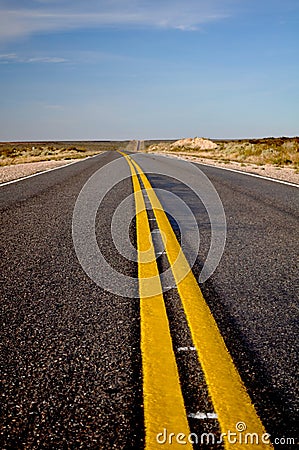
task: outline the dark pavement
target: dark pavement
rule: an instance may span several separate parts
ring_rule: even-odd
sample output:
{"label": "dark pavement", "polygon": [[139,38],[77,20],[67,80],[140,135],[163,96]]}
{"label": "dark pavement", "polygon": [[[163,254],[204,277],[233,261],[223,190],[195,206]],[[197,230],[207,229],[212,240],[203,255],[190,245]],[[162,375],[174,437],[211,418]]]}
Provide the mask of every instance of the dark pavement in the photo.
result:
{"label": "dark pavement", "polygon": [[[120,157],[118,153],[108,152],[73,165],[12,184],[0,187],[1,229],[1,348],[2,410],[0,444],[1,449],[143,449],[142,376],[141,372],[139,300],[111,294],[95,284],[83,271],[77,259],[72,240],[72,218],[76,199],[89,177],[106,164]],[[222,259],[214,274],[201,287],[246,387],[268,432],[278,438],[295,436],[298,415],[298,221],[299,213],[298,188],[205,166],[199,166],[216,188],[224,207],[227,223],[227,242]],[[155,188],[169,189],[180,196],[191,208],[199,226],[202,245],[193,271],[198,276],[209,248],[211,230],[204,206],[190,190],[174,179],[176,174],[188,173],[188,165],[168,158],[139,154],[134,156]],[[165,296],[188,414],[212,408],[202,374],[194,354],[181,354],[176,348],[192,344],[175,290],[170,290]],[[97,217],[96,229],[99,246],[117,270],[131,277],[137,277],[137,265],[120,255],[112,244],[110,225],[115,209],[133,191],[130,178],[119,183],[105,198]],[[204,424],[190,418],[191,429],[200,432],[217,429],[216,421]],[[157,171],[168,173],[170,167],[174,178],[157,175]],[[134,244],[135,232],[133,222],[130,228],[130,239]],[[187,245],[192,246],[191,232],[186,237]]]}

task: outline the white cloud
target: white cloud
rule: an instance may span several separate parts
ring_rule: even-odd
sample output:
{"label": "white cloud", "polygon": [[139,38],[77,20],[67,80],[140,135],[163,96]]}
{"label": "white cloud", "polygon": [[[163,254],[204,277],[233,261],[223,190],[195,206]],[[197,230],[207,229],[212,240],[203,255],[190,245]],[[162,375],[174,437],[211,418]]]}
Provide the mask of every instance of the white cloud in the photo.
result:
{"label": "white cloud", "polygon": [[[124,26],[155,27],[185,30],[195,30],[203,24],[224,19],[229,15],[227,9],[229,4],[237,0],[187,0],[183,1],[175,0],[149,0],[100,0],[96,1],[92,0],[87,1],[78,0],[70,2],[67,0],[59,4],[55,1],[44,0],[40,1],[30,2],[28,7],[22,7],[22,2],[17,2],[21,6],[17,8],[3,8],[0,12],[0,38],[6,40],[41,32],[51,32],[59,30],[109,26]],[[11,3],[16,6],[16,2]]]}
{"label": "white cloud", "polygon": [[24,61],[24,62],[29,63],[54,63],[54,64],[67,62],[67,60],[63,58],[55,57],[36,57],[34,58],[30,58]]}
{"label": "white cloud", "polygon": [[14,53],[10,53],[8,54],[0,54],[0,60],[8,61],[9,60],[15,60],[17,57],[18,56]]}
{"label": "white cloud", "polygon": [[28,64],[33,63],[52,63],[54,64],[67,62],[68,60],[64,58],[56,57],[51,57],[47,56],[41,57],[32,57],[28,58],[24,57],[21,57],[14,53],[10,53],[8,54],[0,54],[0,64],[17,63],[24,63]]}

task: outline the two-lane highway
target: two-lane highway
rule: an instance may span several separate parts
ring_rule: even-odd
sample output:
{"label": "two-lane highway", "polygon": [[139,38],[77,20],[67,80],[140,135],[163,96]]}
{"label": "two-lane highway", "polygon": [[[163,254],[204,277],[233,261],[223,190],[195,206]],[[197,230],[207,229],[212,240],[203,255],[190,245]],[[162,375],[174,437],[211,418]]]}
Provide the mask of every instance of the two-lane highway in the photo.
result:
{"label": "two-lane highway", "polygon": [[[199,166],[216,188],[224,208],[227,227],[227,240],[222,258],[214,274],[199,286],[196,281],[205,262],[213,236],[221,240],[219,210],[206,208],[190,186],[203,198],[203,184],[193,165],[172,159],[139,153],[108,152],[61,169],[0,187],[1,215],[1,268],[3,275],[1,298],[1,369],[3,382],[1,444],[2,449],[79,448],[103,449],[174,448],[242,448],[246,431],[259,437],[258,448],[294,448],[298,407],[298,349],[297,345],[299,304],[296,292],[298,277],[298,188],[206,166]],[[110,276],[91,249],[80,264],[80,249],[87,248],[85,230],[89,213],[99,197],[103,198],[94,219],[95,241],[109,265],[119,276]],[[200,248],[191,273],[188,260],[192,251],[194,232],[192,223],[179,230],[178,222],[184,221],[183,206],[176,209],[176,199],[165,194],[165,190],[175,194],[193,213],[200,234]],[[78,197],[82,202],[82,224],[74,225],[78,208]],[[237,433],[238,443],[232,442],[220,433]],[[126,240],[131,243],[125,255],[121,253],[119,246]],[[172,280],[160,274],[167,269],[172,273]],[[82,242],[76,247],[74,240],[82,232]],[[186,258],[179,250],[184,237]],[[92,179],[87,197],[82,189]],[[213,214],[217,219],[213,229],[209,221]],[[157,231],[161,236],[160,248],[157,252]],[[164,281],[174,282],[169,290]],[[116,210],[120,216],[114,225]]]}

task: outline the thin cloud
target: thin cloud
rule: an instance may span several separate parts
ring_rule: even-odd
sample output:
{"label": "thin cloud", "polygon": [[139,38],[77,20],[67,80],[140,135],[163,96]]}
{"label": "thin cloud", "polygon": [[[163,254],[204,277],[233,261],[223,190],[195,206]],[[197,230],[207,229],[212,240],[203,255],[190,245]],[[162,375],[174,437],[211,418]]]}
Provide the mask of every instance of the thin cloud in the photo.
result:
{"label": "thin cloud", "polygon": [[[103,0],[95,2],[91,0],[88,4],[80,1],[74,2],[65,1],[60,3],[47,1],[30,3],[30,7],[24,9],[19,1],[20,8],[0,9],[0,38],[7,40],[42,32],[52,32],[61,30],[94,28],[107,26],[138,27],[152,27],[174,29],[185,31],[192,31],[204,24],[221,20],[229,17],[229,13],[224,8],[224,4],[229,0],[187,0],[183,2],[175,0],[155,1],[147,2],[146,0],[132,1],[117,0],[111,1]],[[16,1],[11,4],[16,5]]]}
{"label": "thin cloud", "polygon": [[10,53],[8,54],[0,54],[0,64],[19,63],[29,64],[34,63],[42,63],[53,64],[64,63],[68,61],[67,59],[59,57],[51,57],[47,56],[41,57],[33,57],[27,58],[21,57],[14,53]]}
{"label": "thin cloud", "polygon": [[27,63],[46,63],[55,64],[67,62],[68,60],[63,58],[55,57],[38,57],[34,58],[30,58],[24,61]]}
{"label": "thin cloud", "polygon": [[5,61],[10,60],[8,61],[15,60],[17,57],[18,56],[14,53],[9,53],[7,54],[0,54],[0,60],[4,60]]}

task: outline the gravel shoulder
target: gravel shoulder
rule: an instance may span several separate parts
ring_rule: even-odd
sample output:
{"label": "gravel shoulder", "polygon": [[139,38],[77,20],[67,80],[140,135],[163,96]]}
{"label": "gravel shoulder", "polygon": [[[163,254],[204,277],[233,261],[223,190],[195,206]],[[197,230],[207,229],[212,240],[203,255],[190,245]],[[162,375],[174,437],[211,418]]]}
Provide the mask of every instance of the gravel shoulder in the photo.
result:
{"label": "gravel shoulder", "polygon": [[0,166],[0,183],[8,182],[14,180],[34,174],[40,172],[63,166],[79,160],[77,159],[72,159],[70,160],[50,161],[46,161],[30,163],[19,164],[4,166]]}
{"label": "gravel shoulder", "polygon": [[258,166],[253,164],[246,163],[246,166],[242,163],[232,161],[228,162],[222,162],[210,159],[197,157],[189,155],[184,153],[156,152],[149,152],[165,156],[170,156],[175,158],[187,160],[191,162],[195,162],[209,165],[213,166],[237,170],[243,172],[252,173],[266,177],[272,178],[297,184],[299,185],[299,173],[296,173],[294,169],[285,167],[277,167],[273,165],[267,164],[262,166]]}

